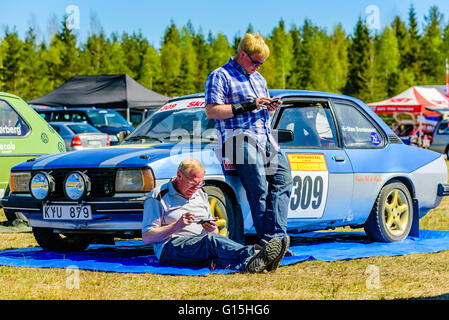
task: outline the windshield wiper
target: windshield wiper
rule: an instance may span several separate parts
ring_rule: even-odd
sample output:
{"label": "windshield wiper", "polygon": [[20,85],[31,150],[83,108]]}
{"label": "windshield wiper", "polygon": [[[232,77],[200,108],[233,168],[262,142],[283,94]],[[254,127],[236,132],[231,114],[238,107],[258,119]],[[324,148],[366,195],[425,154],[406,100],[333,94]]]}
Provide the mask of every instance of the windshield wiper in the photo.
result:
{"label": "windshield wiper", "polygon": [[142,135],[138,136],[134,136],[126,138],[124,141],[129,141],[144,140],[151,139],[159,141],[161,143],[163,143],[162,139],[154,137]]}

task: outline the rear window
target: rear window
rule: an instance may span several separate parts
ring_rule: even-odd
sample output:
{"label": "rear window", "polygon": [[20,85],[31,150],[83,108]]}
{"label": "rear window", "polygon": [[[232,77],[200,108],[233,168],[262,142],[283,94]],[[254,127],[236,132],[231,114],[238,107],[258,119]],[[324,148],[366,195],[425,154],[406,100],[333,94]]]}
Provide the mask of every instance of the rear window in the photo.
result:
{"label": "rear window", "polygon": [[76,124],[72,125],[67,125],[75,134],[86,133],[94,132],[96,133],[100,132],[99,130],[90,125],[86,124]]}

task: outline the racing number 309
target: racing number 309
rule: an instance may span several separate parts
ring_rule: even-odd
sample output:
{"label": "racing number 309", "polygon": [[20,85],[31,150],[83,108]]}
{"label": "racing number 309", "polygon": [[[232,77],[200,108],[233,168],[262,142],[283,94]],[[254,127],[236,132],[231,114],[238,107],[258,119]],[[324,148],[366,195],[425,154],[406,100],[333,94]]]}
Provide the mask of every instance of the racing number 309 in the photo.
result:
{"label": "racing number 309", "polygon": [[307,175],[303,178],[298,175],[293,177],[293,187],[291,200],[290,204],[290,208],[292,211],[296,211],[300,205],[302,210],[306,210],[310,208],[314,210],[318,209],[321,205],[323,198],[324,184],[322,176],[316,176],[313,178]]}

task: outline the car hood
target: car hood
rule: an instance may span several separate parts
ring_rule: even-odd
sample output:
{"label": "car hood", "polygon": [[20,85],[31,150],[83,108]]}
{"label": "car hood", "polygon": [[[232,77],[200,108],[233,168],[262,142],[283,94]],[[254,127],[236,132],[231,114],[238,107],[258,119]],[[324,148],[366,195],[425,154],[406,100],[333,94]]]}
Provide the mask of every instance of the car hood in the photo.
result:
{"label": "car hood", "polygon": [[151,167],[157,179],[169,178],[175,175],[179,164],[183,159],[190,158],[195,158],[201,161],[205,166],[208,174],[213,174],[220,173],[221,169],[220,163],[217,156],[216,148],[203,144],[194,145],[190,144],[166,144],[134,145],[122,145],[97,149],[92,149],[46,155],[26,161],[12,168],[12,170],[34,170],[67,169],[108,168],[134,168]]}

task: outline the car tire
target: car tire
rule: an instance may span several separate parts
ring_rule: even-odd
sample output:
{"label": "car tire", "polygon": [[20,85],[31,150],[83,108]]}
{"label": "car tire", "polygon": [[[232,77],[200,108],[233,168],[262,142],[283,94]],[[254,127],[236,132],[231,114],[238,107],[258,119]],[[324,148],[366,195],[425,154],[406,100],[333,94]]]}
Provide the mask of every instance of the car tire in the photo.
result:
{"label": "car tire", "polygon": [[58,233],[54,233],[53,229],[47,228],[43,228],[33,227],[32,229],[34,237],[41,248],[48,251],[63,252],[79,251],[83,251],[90,245],[90,240],[84,237],[77,235],[70,235],[64,236]]}
{"label": "car tire", "polygon": [[[15,212],[3,209],[6,219],[11,222],[17,219],[19,219],[19,217]],[[10,190],[9,183],[5,191],[4,196],[5,196],[9,195],[10,191]]]}
{"label": "car tire", "polygon": [[370,215],[364,225],[365,231],[368,237],[375,241],[382,242],[392,242],[404,240],[409,235],[413,220],[413,207],[412,200],[408,188],[402,183],[398,181],[391,181],[382,188],[377,198]]}
{"label": "car tire", "polygon": [[205,185],[203,188],[207,194],[212,214],[215,218],[219,219],[217,222],[219,231],[218,234],[225,236],[235,241],[242,241],[243,237],[243,233],[242,220],[237,216],[239,213],[235,211],[231,201],[230,202],[229,196],[218,187],[214,185]]}

